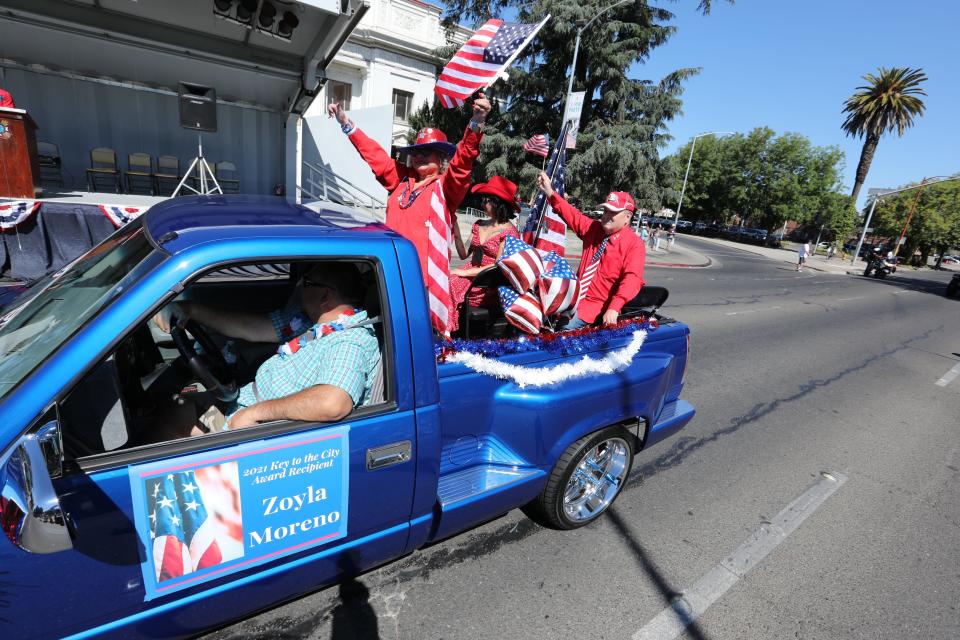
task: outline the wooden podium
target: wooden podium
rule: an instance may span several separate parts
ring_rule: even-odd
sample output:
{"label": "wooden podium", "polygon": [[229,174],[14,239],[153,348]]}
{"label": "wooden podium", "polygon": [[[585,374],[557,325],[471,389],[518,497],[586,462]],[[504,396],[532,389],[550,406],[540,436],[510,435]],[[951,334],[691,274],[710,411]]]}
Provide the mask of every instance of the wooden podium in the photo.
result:
{"label": "wooden podium", "polygon": [[40,174],[37,155],[36,134],[36,124],[25,110],[12,108],[0,108],[0,197],[32,199],[40,192]]}

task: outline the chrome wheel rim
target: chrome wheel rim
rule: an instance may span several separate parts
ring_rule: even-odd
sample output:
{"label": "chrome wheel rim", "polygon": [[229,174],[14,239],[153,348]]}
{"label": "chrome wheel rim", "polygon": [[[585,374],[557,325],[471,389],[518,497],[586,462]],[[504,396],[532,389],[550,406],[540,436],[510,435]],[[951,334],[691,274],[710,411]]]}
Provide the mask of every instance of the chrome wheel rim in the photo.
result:
{"label": "chrome wheel rim", "polygon": [[629,446],[622,438],[613,438],[600,442],[588,451],[571,475],[564,492],[563,509],[566,517],[575,522],[583,522],[595,518],[607,508],[614,499],[623,485],[627,472],[629,460]]}

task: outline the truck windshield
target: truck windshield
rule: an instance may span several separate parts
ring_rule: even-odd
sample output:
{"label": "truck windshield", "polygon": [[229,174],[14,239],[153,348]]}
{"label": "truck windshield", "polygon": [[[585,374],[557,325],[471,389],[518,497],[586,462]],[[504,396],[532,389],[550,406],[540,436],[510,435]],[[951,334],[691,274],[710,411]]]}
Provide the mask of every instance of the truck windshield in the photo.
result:
{"label": "truck windshield", "polygon": [[153,251],[141,224],[131,223],[69,265],[30,284],[25,292],[9,306],[0,310],[0,397],[4,396],[91,318],[125,288],[127,276]]}

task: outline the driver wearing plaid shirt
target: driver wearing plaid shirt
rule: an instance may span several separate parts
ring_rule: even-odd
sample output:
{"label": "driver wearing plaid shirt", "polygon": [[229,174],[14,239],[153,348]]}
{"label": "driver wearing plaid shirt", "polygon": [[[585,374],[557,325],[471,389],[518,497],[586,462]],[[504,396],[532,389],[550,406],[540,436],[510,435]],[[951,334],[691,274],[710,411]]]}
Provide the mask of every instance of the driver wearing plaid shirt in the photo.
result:
{"label": "driver wearing plaid shirt", "polygon": [[253,382],[241,388],[236,402],[220,411],[208,394],[189,394],[196,400],[183,417],[172,419],[181,426],[192,419],[193,435],[209,430],[235,429],[275,420],[297,420],[327,422],[340,420],[369,398],[374,372],[381,356],[373,327],[365,323],[368,314],[358,307],[363,298],[363,287],[356,265],[344,263],[328,263],[315,267],[302,278],[302,310],[279,310],[266,315],[224,311],[193,303],[171,303],[157,316],[156,321],[162,330],[169,331],[173,318],[188,317],[226,336],[253,342],[280,343],[278,351],[260,366]]}

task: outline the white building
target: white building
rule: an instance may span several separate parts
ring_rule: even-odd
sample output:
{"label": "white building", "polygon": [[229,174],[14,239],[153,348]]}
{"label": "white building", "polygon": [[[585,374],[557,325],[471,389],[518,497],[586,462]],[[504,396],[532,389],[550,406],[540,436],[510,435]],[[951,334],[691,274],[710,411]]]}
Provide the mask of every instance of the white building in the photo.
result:
{"label": "white building", "polygon": [[470,30],[459,26],[449,35],[441,25],[442,8],[417,0],[368,0],[370,8],[327,70],[328,80],[322,93],[306,113],[307,117],[323,114],[328,102],[337,101],[344,103],[349,111],[388,106],[392,108],[391,145],[404,145],[409,115],[425,103],[433,100],[437,64],[443,62],[434,55],[435,49],[454,43],[459,46],[470,36]]}

